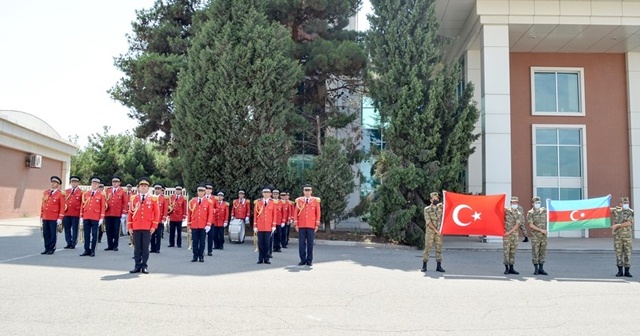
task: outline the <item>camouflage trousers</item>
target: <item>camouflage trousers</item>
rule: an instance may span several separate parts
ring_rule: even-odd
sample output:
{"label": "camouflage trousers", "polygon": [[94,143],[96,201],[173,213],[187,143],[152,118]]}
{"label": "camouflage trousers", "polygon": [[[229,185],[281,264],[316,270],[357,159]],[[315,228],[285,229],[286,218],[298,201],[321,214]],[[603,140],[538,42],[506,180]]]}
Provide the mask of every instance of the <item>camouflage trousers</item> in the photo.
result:
{"label": "camouflage trousers", "polygon": [[517,249],[519,237],[517,233],[513,233],[503,238],[504,265],[514,265],[515,261],[515,257]]}
{"label": "camouflage trousers", "polygon": [[616,256],[616,262],[617,266],[631,267],[631,263],[632,243],[632,237],[614,237],[614,248]]}
{"label": "camouflage trousers", "polygon": [[532,236],[532,260],[533,264],[542,264],[545,262],[547,247],[547,237],[546,235],[534,233]]}
{"label": "camouflage trousers", "polygon": [[435,245],[436,255],[436,261],[441,263],[442,259],[442,236],[438,234],[430,229],[427,229],[425,236],[425,247],[423,253],[423,259],[422,257],[423,262],[428,262],[429,258],[429,254],[432,246]]}

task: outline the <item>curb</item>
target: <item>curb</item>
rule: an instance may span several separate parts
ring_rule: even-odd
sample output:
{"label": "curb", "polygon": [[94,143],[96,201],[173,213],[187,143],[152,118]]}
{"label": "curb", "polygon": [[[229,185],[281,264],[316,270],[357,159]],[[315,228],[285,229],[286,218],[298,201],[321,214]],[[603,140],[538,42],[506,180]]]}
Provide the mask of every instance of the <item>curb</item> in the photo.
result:
{"label": "curb", "polygon": [[[315,245],[330,246],[355,247],[359,247],[378,248],[383,249],[406,250],[418,250],[416,247],[403,245],[387,244],[383,243],[363,242],[349,241],[327,240],[323,240],[315,239]],[[253,241],[253,236],[245,236],[245,241]],[[298,238],[291,238],[289,243],[298,243]]]}

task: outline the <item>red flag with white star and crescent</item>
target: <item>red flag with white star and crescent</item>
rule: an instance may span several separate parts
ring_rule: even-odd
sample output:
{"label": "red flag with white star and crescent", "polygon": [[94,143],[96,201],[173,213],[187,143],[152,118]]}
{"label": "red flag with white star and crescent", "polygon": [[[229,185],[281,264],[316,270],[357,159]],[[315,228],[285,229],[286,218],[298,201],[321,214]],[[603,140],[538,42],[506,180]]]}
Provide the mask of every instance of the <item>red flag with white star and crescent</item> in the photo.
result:
{"label": "red flag with white star and crescent", "polygon": [[505,194],[495,195],[467,195],[443,191],[443,213],[441,229],[441,234],[452,235],[469,235],[504,236]]}

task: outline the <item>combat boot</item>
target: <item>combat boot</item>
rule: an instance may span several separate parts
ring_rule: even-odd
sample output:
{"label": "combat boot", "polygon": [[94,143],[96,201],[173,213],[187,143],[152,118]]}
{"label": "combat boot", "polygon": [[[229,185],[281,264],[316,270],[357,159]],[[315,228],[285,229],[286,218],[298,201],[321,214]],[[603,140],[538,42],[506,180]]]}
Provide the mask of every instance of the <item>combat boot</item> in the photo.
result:
{"label": "combat boot", "polygon": [[510,265],[509,268],[508,273],[511,274],[517,275],[520,273],[515,270],[513,265]]}
{"label": "combat boot", "polygon": [[618,270],[618,273],[614,276],[618,277],[622,277],[623,275],[622,266],[617,266]]}
{"label": "combat boot", "polygon": [[539,273],[539,269],[538,264],[534,264],[534,275],[538,275]]}
{"label": "combat boot", "polygon": [[427,262],[423,262],[422,265],[421,271],[424,272],[428,271],[427,270]]}
{"label": "combat boot", "polygon": [[625,267],[625,269],[624,276],[627,277],[631,277],[633,276],[629,273],[630,267]]}
{"label": "combat boot", "polygon": [[437,264],[436,271],[441,272],[445,272],[445,271],[441,266],[441,262],[437,262]]}
{"label": "combat boot", "polygon": [[525,236],[522,242],[529,242],[529,240],[527,236]]}
{"label": "combat boot", "polygon": [[543,264],[539,264],[539,268],[538,271],[540,275],[547,275],[549,274],[545,272],[543,268]]}
{"label": "combat boot", "polygon": [[505,270],[503,274],[509,274],[509,266],[507,265],[505,265]]}

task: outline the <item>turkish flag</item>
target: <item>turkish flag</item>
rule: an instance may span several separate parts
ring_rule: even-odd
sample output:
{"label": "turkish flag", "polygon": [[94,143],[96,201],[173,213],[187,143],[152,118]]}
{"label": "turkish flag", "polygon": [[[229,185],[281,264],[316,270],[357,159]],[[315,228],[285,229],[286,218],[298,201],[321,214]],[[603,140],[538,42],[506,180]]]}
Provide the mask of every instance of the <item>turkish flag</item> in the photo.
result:
{"label": "turkish flag", "polygon": [[451,192],[443,191],[444,198],[443,209],[443,215],[441,229],[441,234],[456,235],[472,235],[503,236],[505,232],[504,227],[505,205],[505,194],[484,196],[459,194]]}

